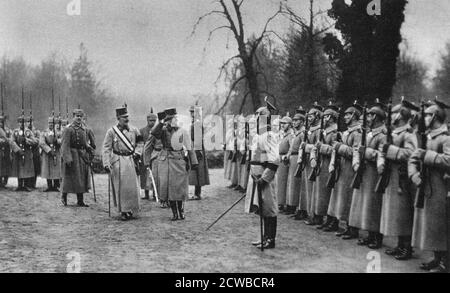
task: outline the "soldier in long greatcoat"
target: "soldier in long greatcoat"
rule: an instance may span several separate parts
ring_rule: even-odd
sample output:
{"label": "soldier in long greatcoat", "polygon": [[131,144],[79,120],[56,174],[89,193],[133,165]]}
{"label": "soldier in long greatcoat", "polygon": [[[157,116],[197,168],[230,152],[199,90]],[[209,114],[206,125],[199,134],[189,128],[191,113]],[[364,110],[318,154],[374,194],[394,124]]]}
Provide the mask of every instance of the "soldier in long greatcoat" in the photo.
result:
{"label": "soldier in long greatcoat", "polygon": [[54,117],[50,117],[48,120],[48,129],[42,132],[40,137],[39,144],[42,151],[41,158],[41,177],[47,180],[47,188],[44,192],[58,191],[59,183],[61,176],[61,153],[62,133],[56,130],[56,126],[58,122],[58,119]]}
{"label": "soldier in long greatcoat", "polygon": [[361,106],[355,102],[351,107],[347,108],[344,114],[344,121],[348,129],[342,133],[342,141],[336,141],[333,145],[336,154],[340,159],[338,162],[337,172],[339,172],[337,176],[338,179],[332,192],[328,210],[328,214],[346,223],[346,229],[335,234],[339,237],[343,236],[342,239],[347,240],[358,238],[358,231],[356,227],[351,227],[348,223],[353,191],[352,184],[352,179],[354,175],[354,171],[352,166],[353,154],[353,149],[359,146],[361,139],[361,125],[359,121],[363,110]]}
{"label": "soldier in long greatcoat", "polygon": [[4,187],[7,185],[9,177],[11,174],[11,154],[10,139],[12,134],[10,129],[6,127],[6,117],[1,115],[0,116],[0,188]]}
{"label": "soldier in long greatcoat", "polygon": [[407,162],[412,153],[418,147],[417,142],[417,137],[409,123],[413,111],[419,111],[418,107],[403,99],[401,103],[392,108],[392,117],[391,119],[393,128],[392,135],[393,144],[386,144],[381,146],[378,161],[378,168],[385,169],[387,162],[390,166],[389,175],[389,183],[384,194],[380,228],[380,232],[385,236],[393,236],[398,238],[397,246],[395,248],[386,250],[386,254],[393,256],[399,260],[406,260],[411,258],[412,253],[411,240],[413,224],[414,210],[414,194],[408,177],[407,168]]}
{"label": "soldier in long greatcoat", "polygon": [[354,189],[352,197],[352,202],[349,219],[349,224],[353,227],[368,231],[368,237],[360,238],[357,245],[367,246],[372,249],[378,249],[382,247],[383,236],[380,232],[380,226],[383,194],[375,190],[379,175],[376,162],[380,146],[386,143],[386,128],[384,122],[386,118],[386,106],[378,102],[368,112],[368,124],[371,129],[366,138],[366,147],[360,146],[360,148],[364,148],[364,158],[360,157],[361,149],[354,150],[353,161],[353,167],[356,172],[361,164],[361,160],[365,160],[365,164],[362,175],[361,185],[359,189]]}
{"label": "soldier in long greatcoat", "polygon": [[308,141],[306,142],[305,151],[307,154],[307,160],[304,171],[303,170],[306,188],[307,210],[309,217],[305,222],[305,224],[310,225],[323,225],[323,218],[317,215],[315,215],[313,201],[313,188],[314,182],[310,180],[311,173],[314,171],[310,163],[310,155],[315,145],[319,140],[320,133],[321,129],[321,117],[323,114],[323,107],[316,102],[310,110],[307,116],[308,122],[310,126],[308,132]]}
{"label": "soldier in long greatcoat", "polygon": [[61,145],[62,166],[61,170],[62,174],[62,191],[61,202],[65,207],[67,204],[67,197],[68,193],[73,193],[77,195],[77,205],[80,207],[88,207],[88,205],[84,203],[84,193],[89,192],[89,169],[91,148],[88,142],[87,132],[82,121],[85,112],[81,109],[73,109],[73,121],[63,130]]}
{"label": "soldier in long greatcoat", "polygon": [[301,107],[298,108],[293,118],[293,131],[294,129],[293,137],[288,155],[289,159],[289,164],[287,196],[286,202],[287,206],[292,206],[297,209],[294,218],[296,220],[305,220],[308,216],[307,212],[306,191],[306,187],[302,179],[303,175],[298,178],[295,173],[299,167],[299,152],[300,146],[303,141],[305,132],[305,127],[306,111]]}
{"label": "soldier in long greatcoat", "polygon": [[29,182],[34,178],[35,174],[35,170],[33,158],[33,150],[36,145],[38,145],[38,140],[30,129],[28,129],[25,123],[26,121],[25,117],[22,116],[18,118],[18,128],[13,131],[11,139],[11,149],[13,153],[12,158],[12,177],[18,177],[18,187],[15,191],[31,191],[28,187]]}
{"label": "soldier in long greatcoat", "polygon": [[[190,107],[190,112],[192,121],[191,130],[191,136],[192,142],[197,159],[198,163],[198,168],[195,170],[190,170],[189,175],[189,185],[194,186],[194,199],[199,200],[201,199],[202,186],[210,185],[208,162],[205,149],[204,142],[203,123],[201,109],[202,108],[195,106]],[[239,166],[240,169],[240,163]]]}
{"label": "soldier in long greatcoat", "polygon": [[[280,163],[278,145],[277,139],[278,133],[274,133],[267,125],[271,125],[270,121],[271,112],[276,108],[268,102],[267,106],[259,108],[256,112],[256,116],[258,120],[258,133],[253,137],[251,149],[252,149],[251,167],[252,187],[248,195],[250,204],[257,207],[263,218],[264,231],[263,242],[259,241],[252,243],[260,249],[262,245],[265,249],[275,248],[275,242],[277,231],[278,200],[276,191],[277,189],[275,176],[278,166]],[[258,189],[261,194],[262,200],[262,206],[259,206],[258,195]],[[260,119],[266,119],[267,123],[263,123]]]}
{"label": "soldier in long greatcoat", "polygon": [[[329,205],[332,189],[327,184],[330,175],[328,171],[330,166],[333,147],[330,145],[337,139],[337,119],[339,115],[339,108],[331,103],[326,108],[323,114],[324,125],[323,134],[323,142],[318,141],[311,153],[310,162],[311,160],[312,165],[316,165],[320,162],[319,173],[313,186],[313,204],[314,214],[322,218],[326,216],[327,220],[316,228],[323,229],[329,232],[336,231],[338,227],[338,223],[335,217],[330,215],[327,213]],[[320,161],[318,160],[320,156]]]}
{"label": "soldier in long greatcoat", "polygon": [[139,130],[135,127],[129,125],[129,117],[126,105],[125,106],[116,109],[116,116],[118,120],[118,124],[107,131],[103,144],[102,153],[102,161],[106,172],[110,173],[111,183],[114,187],[114,195],[118,211],[120,213],[122,221],[126,221],[131,219],[137,215],[139,211],[139,198],[140,192],[138,178],[136,171],[137,167],[135,161],[139,160],[141,156],[142,148],[136,148],[141,139]]}
{"label": "soldier in long greatcoat", "polygon": [[178,119],[176,109],[165,109],[165,118],[156,125],[152,131],[152,135],[156,138],[162,141],[163,147],[157,159],[158,168],[159,188],[158,193],[163,197],[168,198],[169,204],[172,210],[173,215],[172,220],[174,221],[179,219],[183,220],[185,218],[183,204],[188,198],[188,188],[189,184],[188,177],[190,168],[198,168],[198,162],[195,153],[192,149],[190,136],[189,132],[184,129],[179,127]]}
{"label": "soldier in long greatcoat", "polygon": [[[149,179],[149,169],[150,164],[146,165],[142,159],[139,165],[140,175],[139,173],[140,183],[140,187],[144,192],[144,199],[149,200],[150,189],[152,188],[152,183]],[[147,116],[147,125],[139,130],[139,131],[144,143],[148,141],[151,135],[151,131],[155,124],[157,119],[157,115],[153,113],[153,107],[150,112]],[[153,196],[155,199],[155,195],[153,192]]]}
{"label": "soldier in long greatcoat", "polygon": [[279,157],[280,163],[278,167],[276,175],[277,185],[277,191],[278,205],[279,209],[283,210],[285,214],[294,214],[296,206],[289,206],[285,211],[284,207],[286,206],[286,197],[288,188],[289,162],[289,155],[288,155],[293,137],[292,126],[292,119],[288,116],[284,116],[280,121],[281,132],[278,149],[279,149]]}
{"label": "soldier in long greatcoat", "polygon": [[33,158],[34,171],[34,175],[32,178],[28,179],[26,184],[30,188],[35,189],[36,187],[37,177],[40,176],[41,172],[41,158],[40,153],[39,140],[41,133],[38,129],[34,127],[34,123],[33,118],[34,117],[30,116],[26,118],[26,124],[28,128],[32,131],[34,139],[36,140],[36,142],[32,148]]}
{"label": "soldier in long greatcoat", "polygon": [[[418,187],[423,184],[425,193],[424,196],[424,206],[415,208],[413,231],[413,247],[427,251],[433,251],[434,255],[434,259],[427,263],[422,263],[421,268],[433,272],[445,272],[448,267],[447,253],[448,229],[447,224],[449,217],[446,207],[446,202],[448,194],[448,175],[450,171],[450,139],[448,127],[446,123],[446,114],[445,110],[450,108],[449,106],[440,101],[436,100],[428,105],[425,111],[425,123],[427,130],[427,146],[425,150],[420,148],[413,152],[408,163],[408,174],[413,183]],[[419,168],[422,163],[425,168],[425,176],[421,176]]]}

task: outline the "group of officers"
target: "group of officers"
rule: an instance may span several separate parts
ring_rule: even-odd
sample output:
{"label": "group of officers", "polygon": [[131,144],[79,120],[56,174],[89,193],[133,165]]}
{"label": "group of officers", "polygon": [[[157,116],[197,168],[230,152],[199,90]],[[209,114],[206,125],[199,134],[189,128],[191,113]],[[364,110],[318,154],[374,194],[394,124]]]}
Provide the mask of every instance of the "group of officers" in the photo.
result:
{"label": "group of officers", "polygon": [[[173,213],[172,220],[184,219],[184,203],[188,198],[188,185],[195,186],[194,200],[201,199],[202,186],[209,185],[209,176],[207,159],[203,145],[200,150],[192,150],[193,124],[190,132],[180,127],[176,109],[172,108],[156,114],[151,110],[147,117],[147,126],[139,130],[129,124],[128,110],[126,105],[116,109],[117,124],[107,130],[102,149],[102,160],[105,171],[110,174],[108,182],[113,201],[120,215],[120,220],[130,220],[138,214],[140,207],[140,191],[144,189],[144,199],[150,199],[150,191],[153,191],[153,198],[161,203],[161,207],[166,208],[170,207]],[[36,188],[36,178],[39,176],[47,180],[46,192],[61,192],[61,203],[67,207],[68,194],[76,194],[78,207],[89,207],[84,201],[84,195],[94,188],[93,161],[96,149],[94,132],[86,123],[86,116],[84,111],[79,107],[73,110],[72,121],[61,119],[52,115],[48,120],[48,128],[41,132],[34,128],[30,118],[19,116],[17,129],[11,130],[6,125],[6,116],[0,116],[0,188],[6,187],[9,178],[14,177],[18,178],[18,187],[16,191],[29,191]],[[193,123],[195,108],[202,108],[191,106],[190,111]],[[181,142],[174,145],[174,141]]]}
{"label": "group of officers", "polygon": [[[445,272],[448,267],[448,214],[446,202],[449,189],[447,174],[450,170],[450,136],[446,120],[447,105],[437,99],[423,104],[422,109],[415,104],[404,99],[397,105],[384,105],[378,101],[370,107],[362,106],[356,102],[341,113],[341,109],[331,103],[325,107],[315,104],[307,111],[299,107],[292,118],[288,115],[270,122],[277,109],[269,102],[249,117],[235,117],[234,126],[228,129],[227,137],[231,146],[224,152],[225,178],[231,181],[230,187],[246,193],[246,212],[255,212],[263,218],[263,239],[252,244],[260,248],[274,248],[278,213],[289,215],[294,219],[326,232],[333,232],[344,240],[358,239],[356,244],[374,249],[381,249],[384,236],[398,237],[397,246],[384,252],[398,260],[407,260],[412,258],[413,248],[434,252],[434,259],[421,265],[421,269],[433,272]],[[423,193],[422,204],[417,206],[416,194],[419,189]],[[249,135],[248,129],[256,129],[256,134]],[[254,188],[260,192],[256,197]]]}

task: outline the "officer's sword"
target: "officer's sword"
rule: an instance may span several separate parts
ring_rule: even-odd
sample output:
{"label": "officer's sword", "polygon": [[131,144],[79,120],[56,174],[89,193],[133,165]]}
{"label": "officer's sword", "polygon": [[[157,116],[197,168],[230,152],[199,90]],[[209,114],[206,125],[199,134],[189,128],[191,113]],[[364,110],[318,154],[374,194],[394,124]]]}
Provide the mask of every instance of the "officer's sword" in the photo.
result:
{"label": "officer's sword", "polygon": [[155,197],[156,198],[156,202],[159,203],[159,197],[155,182],[154,177],[152,171],[150,167],[148,167],[149,174],[151,178],[152,183]]}
{"label": "officer's sword", "polygon": [[216,223],[224,216],[233,208],[243,199],[246,197],[245,193],[242,197],[237,200],[224,212],[212,223],[207,227],[205,231],[207,231]]}

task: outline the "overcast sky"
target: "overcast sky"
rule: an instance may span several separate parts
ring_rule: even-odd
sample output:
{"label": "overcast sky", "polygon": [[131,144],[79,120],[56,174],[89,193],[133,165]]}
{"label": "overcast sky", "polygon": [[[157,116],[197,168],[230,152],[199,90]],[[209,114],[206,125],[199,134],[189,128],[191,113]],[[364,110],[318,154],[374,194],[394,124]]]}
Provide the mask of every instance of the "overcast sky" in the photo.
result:
{"label": "overcast sky", "polygon": [[[83,41],[89,52],[89,56],[106,85],[116,93],[137,96],[152,94],[181,94],[208,93],[213,90],[213,83],[217,75],[220,64],[234,53],[235,47],[231,46],[226,50],[227,35],[219,32],[211,42],[205,55],[203,49],[209,30],[219,22],[212,19],[201,26],[194,38],[188,39],[197,18],[212,7],[212,0],[136,0],[132,1],[118,0],[81,0],[81,16],[68,16],[65,9],[71,0],[0,0],[0,55],[5,53],[11,56],[23,56],[26,61],[37,64],[51,52],[57,52],[69,61],[73,61],[77,56],[79,43]],[[407,39],[413,52],[434,70],[437,65],[439,54],[450,39],[450,0],[410,0],[406,12],[406,21],[402,29],[403,37]],[[277,0],[246,0],[244,7],[247,34],[260,31],[266,18],[277,10]],[[304,0],[288,1],[301,13],[309,1]],[[286,31],[286,24],[281,21],[275,21],[272,28],[282,33]],[[318,4],[325,8],[330,6],[331,0],[320,0]]]}

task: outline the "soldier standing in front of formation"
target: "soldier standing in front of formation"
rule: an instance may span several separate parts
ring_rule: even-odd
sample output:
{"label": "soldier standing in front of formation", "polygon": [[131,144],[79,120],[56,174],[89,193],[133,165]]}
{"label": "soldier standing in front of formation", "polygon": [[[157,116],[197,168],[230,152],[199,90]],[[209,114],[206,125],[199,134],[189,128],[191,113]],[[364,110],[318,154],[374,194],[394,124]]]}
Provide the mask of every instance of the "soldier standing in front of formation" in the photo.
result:
{"label": "soldier standing in front of formation", "polygon": [[351,107],[347,108],[344,114],[344,121],[348,129],[342,134],[342,141],[337,141],[332,144],[337,156],[341,159],[337,161],[338,174],[336,176],[338,179],[331,195],[329,208],[328,209],[328,214],[346,223],[346,229],[336,233],[336,236],[340,237],[344,240],[348,240],[358,238],[358,229],[349,225],[349,216],[352,200],[352,195],[353,191],[352,184],[352,180],[354,173],[352,166],[353,154],[353,149],[359,146],[361,139],[361,125],[359,121],[363,111],[363,107],[355,102]]}
{"label": "soldier standing in front of formation", "polygon": [[300,196],[302,195],[306,195],[306,187],[302,179],[302,176],[296,178],[296,173],[299,167],[299,154],[300,146],[303,141],[305,132],[305,127],[306,111],[301,107],[298,108],[293,118],[293,128],[294,132],[289,153],[289,172],[287,186],[288,184],[287,195],[287,200],[286,204],[288,209],[297,209],[294,218],[296,220],[304,220],[308,218],[306,196]]}
{"label": "soldier standing in front of formation", "polygon": [[385,144],[381,146],[377,164],[380,170],[386,168],[386,163],[390,163],[389,178],[389,183],[384,194],[380,228],[380,232],[385,236],[393,236],[398,238],[397,246],[395,248],[386,250],[386,254],[393,256],[398,260],[406,260],[411,258],[412,254],[411,240],[414,212],[414,194],[409,181],[407,170],[407,163],[409,158],[413,152],[418,147],[417,138],[412,129],[409,123],[411,119],[412,111],[420,111],[417,107],[404,99],[400,104],[393,107],[391,121],[393,127],[392,136],[392,140],[393,144]]}
{"label": "soldier standing in front of formation", "polygon": [[310,161],[313,166],[317,165],[318,171],[317,177],[313,187],[313,202],[314,214],[322,218],[326,216],[326,221],[321,225],[316,228],[321,229],[327,232],[335,232],[338,228],[338,221],[334,216],[327,214],[328,210],[332,188],[328,186],[329,170],[333,148],[331,145],[337,138],[337,120],[339,116],[339,108],[330,102],[323,114],[323,135],[323,141],[318,141],[311,153]]}
{"label": "soldier standing in front of formation", "polygon": [[11,133],[10,129],[6,127],[6,117],[0,114],[0,189],[6,186],[8,182],[9,177],[11,173],[11,152],[10,141]]}
{"label": "soldier standing in front of formation", "polygon": [[29,188],[35,189],[36,187],[37,178],[41,173],[41,163],[39,143],[39,139],[41,134],[39,130],[38,129],[34,127],[33,119],[32,115],[26,119],[28,129],[32,130],[33,136],[36,141],[32,148],[33,158],[34,171],[34,175],[33,177],[29,179],[27,184]]}
{"label": "soldier standing in front of formation", "polygon": [[[408,173],[411,180],[418,188],[423,185],[424,191],[424,195],[423,206],[416,207],[414,216],[413,235],[412,240],[413,246],[426,251],[433,251],[434,255],[434,259],[427,263],[421,264],[421,269],[427,270],[433,272],[445,272],[448,267],[447,253],[448,229],[447,225],[448,217],[446,206],[446,199],[448,191],[448,173],[450,169],[450,139],[448,127],[446,123],[446,109],[450,108],[449,106],[440,101],[436,100],[435,102],[430,103],[424,112],[424,120],[427,131],[427,145],[426,149],[419,148],[413,152],[408,163]],[[425,176],[421,176],[421,165],[425,170]]]}
{"label": "soldier standing in front of formation", "polygon": [[302,142],[306,144],[304,149],[307,154],[307,162],[305,162],[306,166],[304,170],[305,175],[305,179],[307,204],[307,210],[309,217],[305,222],[306,225],[322,225],[324,219],[314,213],[313,188],[314,182],[310,180],[313,171],[315,172],[314,168],[311,166],[310,161],[311,152],[316,144],[319,140],[321,129],[321,117],[323,114],[323,108],[316,102],[313,106],[308,113],[307,117],[309,125],[310,125],[308,133],[308,142]]}
{"label": "soldier standing in front of formation", "polygon": [[[292,132],[292,120],[288,114],[279,121],[281,130],[279,140],[277,138],[277,143],[279,143],[278,150],[279,148],[279,158],[280,164],[278,167],[276,175],[277,189],[278,207],[283,211],[286,204],[287,186],[289,170],[289,157],[288,155],[293,135]],[[293,214],[295,211],[295,206],[293,206],[286,210],[286,214]]]}
{"label": "soldier standing in front of formation", "polygon": [[[150,191],[152,183],[149,179],[149,172],[148,168],[150,168],[150,164],[145,164],[144,160],[141,160],[139,165],[140,173],[140,187],[144,192],[144,196],[142,199],[150,200]],[[153,108],[151,108],[150,112],[147,116],[147,125],[139,130],[141,136],[143,140],[144,144],[150,139],[151,131],[155,124],[157,119],[157,115],[153,113]],[[155,198],[155,192],[153,192],[153,198]]]}
{"label": "soldier standing in front of formation", "polygon": [[[360,238],[357,245],[366,246],[372,249],[378,249],[382,247],[383,236],[380,232],[380,223],[383,197],[383,193],[377,192],[376,187],[378,179],[377,158],[379,147],[386,143],[386,128],[384,122],[386,118],[386,106],[378,101],[368,112],[368,125],[372,131],[367,134],[365,147],[361,146],[354,151],[353,159],[353,167],[356,172],[361,165],[361,161],[365,160],[360,189],[354,189],[349,220],[350,225],[357,228],[368,231],[368,237]],[[362,147],[364,151],[364,157],[361,157]]]}
{"label": "soldier standing in front of formation", "polygon": [[[201,107],[190,107],[190,112],[192,121],[191,128],[191,134],[192,144],[194,148],[196,147],[196,142],[198,141],[201,147],[201,149],[196,149],[194,150],[197,158],[198,164],[198,168],[195,170],[190,170],[189,177],[189,185],[195,186],[194,197],[195,200],[201,200],[201,195],[202,187],[210,184],[208,164],[206,153],[204,146],[203,137],[203,123],[201,115]],[[201,130],[201,135],[196,133],[197,129]],[[200,127],[196,127],[197,124]]]}
{"label": "soldier standing in front of formation", "polygon": [[152,131],[152,135],[156,138],[161,140],[163,147],[157,159],[158,169],[158,181],[160,196],[163,198],[167,198],[173,214],[172,221],[181,220],[185,220],[183,203],[188,199],[188,195],[189,183],[188,178],[190,168],[196,169],[198,165],[197,159],[195,153],[191,147],[191,140],[189,132],[179,127],[177,113],[175,108],[165,110],[165,118],[156,125]]}
{"label": "soldier standing in front of formation", "polygon": [[[277,231],[277,223],[278,207],[276,174],[280,160],[278,146],[276,139],[278,135],[271,131],[271,114],[276,108],[268,102],[267,106],[259,108],[256,112],[257,126],[257,133],[253,138],[251,149],[252,150],[251,167],[251,175],[253,182],[249,199],[249,206],[258,206],[258,212],[263,218],[264,232],[263,243],[259,242],[251,243],[259,248],[270,249],[275,247],[275,242]],[[259,207],[258,192],[262,198],[262,206]]]}
{"label": "soldier standing in front of formation", "polygon": [[139,211],[139,200],[140,192],[138,178],[136,171],[135,160],[139,159],[141,155],[136,148],[137,144],[140,140],[140,134],[138,129],[129,125],[129,116],[126,106],[115,109],[118,124],[107,130],[103,144],[102,157],[103,166],[107,173],[111,174],[111,182],[114,186],[113,190],[115,191],[113,195],[117,204],[118,211],[121,215],[121,220],[126,221],[132,219]]}
{"label": "soldier standing in front of formation", "polygon": [[41,177],[47,180],[47,189],[43,191],[46,192],[59,191],[58,188],[60,186],[59,182],[61,177],[61,151],[60,151],[62,140],[62,133],[56,130],[56,126],[59,122],[57,118],[51,116],[48,120],[48,129],[42,132],[40,138],[39,145],[42,150],[41,161]]}
{"label": "soldier standing in front of formation", "polygon": [[87,132],[83,125],[82,119],[84,115],[84,111],[80,109],[75,109],[73,112],[73,121],[63,132],[61,146],[62,166],[61,170],[62,174],[62,194],[61,201],[64,206],[67,206],[67,193],[75,193],[77,196],[77,205],[81,207],[88,207],[88,205],[84,203],[84,193],[88,193],[89,177],[89,158],[88,149],[90,148],[88,141]]}
{"label": "soldier standing in front of formation", "polygon": [[15,191],[30,191],[28,185],[35,175],[35,171],[33,157],[33,148],[38,144],[38,140],[34,136],[33,132],[25,126],[25,117],[21,116],[18,119],[18,123],[19,127],[13,131],[11,145],[12,150],[13,154],[12,159],[12,176],[18,178],[18,187]]}

